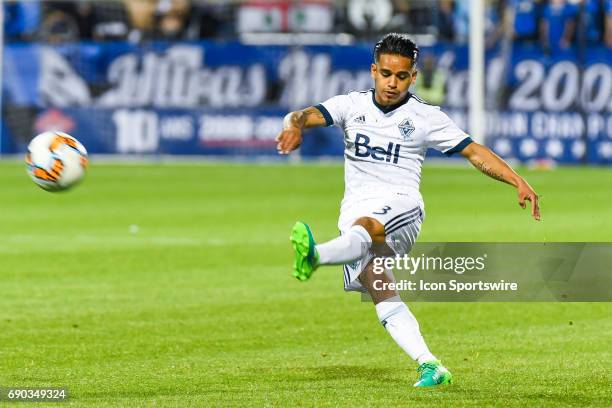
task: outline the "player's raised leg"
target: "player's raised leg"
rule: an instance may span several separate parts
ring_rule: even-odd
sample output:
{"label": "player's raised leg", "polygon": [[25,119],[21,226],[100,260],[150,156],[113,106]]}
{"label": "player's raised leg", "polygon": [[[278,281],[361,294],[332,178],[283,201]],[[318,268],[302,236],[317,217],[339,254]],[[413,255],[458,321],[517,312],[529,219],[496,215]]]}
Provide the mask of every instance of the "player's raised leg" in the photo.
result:
{"label": "player's raised leg", "polygon": [[316,250],[314,238],[309,226],[305,223],[298,221],[292,229],[290,239],[295,253],[295,257],[293,269],[293,275],[298,279],[302,281],[308,280],[319,264],[319,256]]}
{"label": "player's raised leg", "polygon": [[294,272],[294,276],[303,281],[309,279],[313,272],[319,265],[332,264],[346,264],[362,258],[366,255],[372,244],[372,239],[367,231],[373,219],[364,217],[356,222],[351,228],[339,237],[318,245],[315,244],[314,237],[309,226],[302,222],[297,222],[293,227],[290,238],[295,252]]}

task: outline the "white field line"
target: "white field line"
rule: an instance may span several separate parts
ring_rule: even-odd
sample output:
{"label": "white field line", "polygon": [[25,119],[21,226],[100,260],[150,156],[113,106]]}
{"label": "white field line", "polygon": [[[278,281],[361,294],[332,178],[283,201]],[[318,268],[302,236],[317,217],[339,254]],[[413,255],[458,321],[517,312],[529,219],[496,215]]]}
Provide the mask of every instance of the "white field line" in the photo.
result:
{"label": "white field line", "polygon": [[[92,166],[114,166],[118,165],[135,166],[174,165],[197,166],[216,166],[220,165],[237,166],[268,166],[281,167],[297,165],[307,167],[311,166],[334,167],[341,167],[343,163],[343,156],[324,156],[300,161],[296,163],[273,156],[210,156],[188,155],[155,155],[151,156],[141,155],[128,155],[94,154],[90,156]],[[458,157],[442,158],[435,157],[426,159],[423,166],[430,167],[470,167],[469,162]],[[0,162],[23,162],[23,154],[7,154],[2,156]]]}
{"label": "white field line", "polygon": [[107,235],[80,235],[69,237],[64,236],[34,235],[11,235],[0,238],[0,253],[22,253],[34,249],[63,250],[72,250],[82,248],[93,248],[135,247],[158,246],[162,247],[173,246],[223,247],[242,245],[271,245],[278,244],[265,239],[254,240],[215,238],[194,238],[167,236],[150,236],[134,234],[121,236]]}

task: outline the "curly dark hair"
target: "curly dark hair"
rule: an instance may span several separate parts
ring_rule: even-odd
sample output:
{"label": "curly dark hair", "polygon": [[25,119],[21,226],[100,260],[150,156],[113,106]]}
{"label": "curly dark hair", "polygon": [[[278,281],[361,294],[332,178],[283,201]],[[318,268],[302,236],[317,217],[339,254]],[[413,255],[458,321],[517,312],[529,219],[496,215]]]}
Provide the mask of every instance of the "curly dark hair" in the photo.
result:
{"label": "curly dark hair", "polygon": [[403,56],[411,59],[413,67],[416,63],[419,56],[419,49],[415,43],[405,34],[395,33],[388,33],[377,42],[374,48],[374,61],[378,62],[380,54],[390,54]]}

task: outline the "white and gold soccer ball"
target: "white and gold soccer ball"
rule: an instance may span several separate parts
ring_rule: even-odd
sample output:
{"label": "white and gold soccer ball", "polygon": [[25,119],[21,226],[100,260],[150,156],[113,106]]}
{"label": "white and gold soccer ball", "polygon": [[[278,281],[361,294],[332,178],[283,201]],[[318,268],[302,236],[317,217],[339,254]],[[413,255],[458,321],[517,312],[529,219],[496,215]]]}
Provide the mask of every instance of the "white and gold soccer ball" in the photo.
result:
{"label": "white and gold soccer ball", "polygon": [[28,173],[36,184],[47,191],[59,191],[69,189],[84,178],[88,164],[88,155],[84,146],[75,138],[65,133],[56,131],[49,131],[40,134],[33,138],[28,146],[28,152],[25,159]]}

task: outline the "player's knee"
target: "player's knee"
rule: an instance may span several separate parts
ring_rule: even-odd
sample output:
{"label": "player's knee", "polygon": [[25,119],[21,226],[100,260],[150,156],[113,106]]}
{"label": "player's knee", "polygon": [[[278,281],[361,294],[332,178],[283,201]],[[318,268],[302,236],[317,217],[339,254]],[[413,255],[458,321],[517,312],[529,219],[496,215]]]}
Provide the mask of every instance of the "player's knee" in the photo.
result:
{"label": "player's knee", "polygon": [[368,233],[372,239],[374,243],[385,243],[385,230],[383,225],[377,220],[373,218],[369,217],[361,217],[354,222],[354,225],[359,225],[363,227]]}

